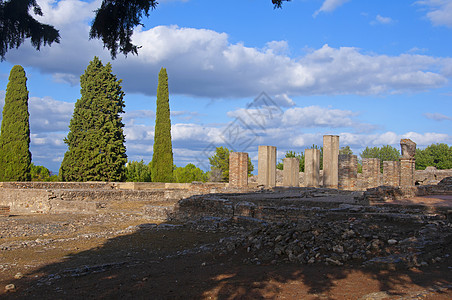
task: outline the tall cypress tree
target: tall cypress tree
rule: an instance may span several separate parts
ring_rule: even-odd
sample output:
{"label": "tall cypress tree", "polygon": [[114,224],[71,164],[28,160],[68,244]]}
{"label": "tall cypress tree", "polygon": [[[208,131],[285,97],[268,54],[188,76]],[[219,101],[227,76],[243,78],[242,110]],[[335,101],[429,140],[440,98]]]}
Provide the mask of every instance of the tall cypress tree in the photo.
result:
{"label": "tall cypress tree", "polygon": [[70,131],[64,141],[68,146],[68,150],[65,154],[60,170],[60,180],[67,181],[123,181],[125,177],[125,164],[127,160],[122,119],[119,114],[124,112],[124,95],[120,82],[113,73],[109,63],[105,65],[95,56],[88,66],[84,74],[80,76],[81,92],[81,98],[77,100],[72,118],[69,125]]}
{"label": "tall cypress tree", "polygon": [[31,163],[31,154],[29,150],[30,138],[28,102],[28,91],[26,85],[27,79],[24,69],[20,66],[16,65],[11,70],[7,87],[5,99],[5,104],[3,110],[3,117],[1,125],[0,142],[0,181],[31,181],[30,167]]}
{"label": "tall cypress tree", "polygon": [[153,155],[151,171],[152,181],[157,182],[173,182],[173,157],[171,137],[171,126],[169,102],[168,81],[167,73],[165,68],[161,68],[159,73],[157,93],[157,97],[156,120],[154,138]]}

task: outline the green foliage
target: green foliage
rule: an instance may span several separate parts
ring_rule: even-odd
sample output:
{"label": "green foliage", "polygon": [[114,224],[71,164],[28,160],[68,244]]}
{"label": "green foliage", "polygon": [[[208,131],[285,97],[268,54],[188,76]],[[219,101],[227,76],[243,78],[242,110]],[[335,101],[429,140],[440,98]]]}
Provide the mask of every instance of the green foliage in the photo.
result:
{"label": "green foliage", "polygon": [[339,150],[339,154],[342,155],[353,155],[353,151],[351,150],[349,146],[344,146],[346,147],[341,147]]}
{"label": "green foliage", "polygon": [[[224,147],[216,147],[216,151],[214,155],[213,156],[209,158],[209,162],[211,165],[211,172],[216,174],[217,170],[221,170],[221,179],[220,181],[224,182],[228,182],[229,180],[229,155],[231,151],[228,148]],[[251,176],[252,172],[253,170],[254,172],[254,166],[252,163],[250,158],[248,156],[248,176]]]}
{"label": "green foliage", "polygon": [[433,166],[439,169],[452,169],[452,146],[447,146],[449,145],[442,143],[437,144],[433,144],[427,147],[423,150],[419,149],[416,149],[416,169],[422,170],[429,166]]}
{"label": "green foliage", "polygon": [[40,23],[30,15],[31,9],[32,7],[34,13],[42,17],[43,14],[36,0],[11,0],[7,1],[0,1],[0,57],[3,62],[6,52],[10,49],[17,48],[24,42],[25,38],[31,38],[31,45],[39,51],[41,45],[50,45],[54,42],[59,43],[59,39],[60,37],[58,31],[52,26]]}
{"label": "green foliage", "polygon": [[131,44],[131,39],[133,32],[133,28],[141,24],[142,15],[149,16],[149,10],[156,8],[158,2],[155,0],[137,0],[131,1],[124,0],[120,1],[116,0],[104,0],[102,3],[100,8],[96,11],[96,15],[91,27],[90,38],[97,38],[102,39],[105,47],[110,50],[112,58],[115,58],[118,50],[127,56],[128,53],[137,54],[138,46]]}
{"label": "green foliage", "polygon": [[168,76],[165,68],[161,68],[159,75],[157,93],[157,100],[156,117],[152,164],[152,181],[157,182],[173,182],[173,157],[171,135],[171,126],[169,101],[168,82]]}
{"label": "green foliage", "polygon": [[58,181],[58,176],[56,175],[51,175],[51,173],[48,169],[43,166],[38,166],[31,163],[30,169],[31,175],[31,180],[34,181],[45,182],[54,181]]}
{"label": "green foliage", "polygon": [[201,170],[201,169],[196,167],[195,165],[190,163],[191,164],[188,164],[184,167],[179,167],[175,168],[174,173],[174,181],[180,183],[189,183],[194,181],[198,181],[205,182],[208,180],[208,175]]}
{"label": "green foliage", "polygon": [[28,102],[28,91],[26,86],[27,78],[24,70],[21,66],[17,65],[11,69],[5,97],[5,104],[3,108],[3,116],[1,125],[0,142],[0,181],[30,181],[31,177],[30,173],[31,155],[29,150],[30,138]]}
{"label": "green foliage", "polygon": [[400,156],[400,151],[395,148],[389,145],[386,145],[382,147],[374,147],[372,148],[366,147],[366,149],[360,154],[361,158],[376,158],[380,159],[380,165],[381,173],[383,170],[383,161],[398,161]]}
{"label": "green foliage", "polygon": [[[299,160],[299,172],[304,172],[305,164],[305,156],[303,152],[300,152],[298,155],[296,152],[292,151],[287,151],[285,154],[285,158],[298,158]],[[276,168],[280,170],[282,170],[284,169],[283,160],[283,158],[280,163],[277,164]]]}
{"label": "green foliage", "polygon": [[119,114],[124,112],[124,94],[120,85],[121,81],[113,74],[109,63],[105,65],[95,56],[88,66],[84,74],[80,77],[81,91],[81,98],[76,102],[73,116],[70,122],[70,132],[64,141],[68,146],[68,150],[65,154],[59,173],[62,181],[123,181],[125,177],[125,164],[127,160],[122,119]]}
{"label": "green foliage", "polygon": [[140,162],[134,161],[129,161],[126,165],[125,173],[126,181],[129,182],[151,182],[151,171],[150,164],[146,165],[142,159]]}

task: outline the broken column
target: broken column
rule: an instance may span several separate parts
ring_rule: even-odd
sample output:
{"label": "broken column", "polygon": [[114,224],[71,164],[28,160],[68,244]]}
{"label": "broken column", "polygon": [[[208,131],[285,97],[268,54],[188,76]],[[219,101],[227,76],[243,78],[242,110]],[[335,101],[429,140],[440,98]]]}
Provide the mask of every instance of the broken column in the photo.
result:
{"label": "broken column", "polygon": [[231,152],[229,156],[229,185],[236,187],[246,187],[248,184],[248,153],[242,152]]}
{"label": "broken column", "polygon": [[416,143],[415,143],[409,139],[402,139],[400,142],[402,152],[402,156],[400,159],[400,186],[415,186],[415,161]]}
{"label": "broken column", "polygon": [[320,150],[318,149],[305,149],[305,163],[304,182],[304,186],[309,187],[319,187],[320,169]]}
{"label": "broken column", "polygon": [[258,184],[268,187],[276,187],[276,146],[258,146]]}
{"label": "broken column", "polygon": [[392,186],[396,187],[399,186],[400,182],[400,163],[397,161],[384,161],[383,164],[383,185],[388,186]]}
{"label": "broken column", "polygon": [[299,159],[297,158],[284,158],[283,161],[283,186],[292,187],[299,187]]}
{"label": "broken column", "polygon": [[338,155],[338,166],[339,170],[338,177],[338,188],[342,190],[356,190],[357,176],[357,155]]}
{"label": "broken column", "polygon": [[362,167],[362,175],[364,183],[364,187],[367,188],[372,188],[380,186],[380,159],[376,158],[363,158],[362,161],[363,166]]}
{"label": "broken column", "polygon": [[327,188],[338,188],[338,166],[339,144],[339,136],[333,135],[325,135],[323,138],[323,186]]}

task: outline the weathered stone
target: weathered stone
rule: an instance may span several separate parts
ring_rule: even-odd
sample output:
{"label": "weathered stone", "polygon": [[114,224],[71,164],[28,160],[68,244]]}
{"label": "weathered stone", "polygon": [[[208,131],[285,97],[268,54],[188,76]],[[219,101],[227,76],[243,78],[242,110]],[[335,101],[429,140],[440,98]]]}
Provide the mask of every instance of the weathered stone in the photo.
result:
{"label": "weathered stone", "polygon": [[298,187],[299,185],[299,159],[297,158],[284,158],[283,163],[283,186],[292,187]]}
{"label": "weathered stone", "polygon": [[338,172],[338,188],[342,190],[356,190],[357,186],[357,155],[339,155],[338,158],[339,169]]}
{"label": "weathered stone", "polygon": [[401,147],[402,155],[402,159],[414,159],[416,151],[416,143],[415,143],[409,139],[401,139],[400,143]]}
{"label": "weathered stone", "polygon": [[388,186],[399,186],[400,182],[400,162],[398,161],[384,161],[383,164],[383,185]]}
{"label": "weathered stone", "polygon": [[258,146],[258,184],[268,187],[272,187],[276,186],[276,147],[272,146]]}
{"label": "weathered stone", "polygon": [[304,186],[307,187],[319,187],[320,161],[320,150],[318,149],[306,149],[305,152],[305,159]]}
{"label": "weathered stone", "polygon": [[323,186],[327,188],[338,188],[338,166],[339,144],[339,136],[333,135],[325,135],[323,138]]}
{"label": "weathered stone", "polygon": [[365,179],[365,188],[367,189],[377,187],[381,185],[380,180],[380,159],[376,158],[363,158],[362,162],[363,166],[362,170],[363,176]]}
{"label": "weathered stone", "polygon": [[231,152],[229,158],[229,182],[230,186],[235,187],[248,187],[248,153],[240,152]]}

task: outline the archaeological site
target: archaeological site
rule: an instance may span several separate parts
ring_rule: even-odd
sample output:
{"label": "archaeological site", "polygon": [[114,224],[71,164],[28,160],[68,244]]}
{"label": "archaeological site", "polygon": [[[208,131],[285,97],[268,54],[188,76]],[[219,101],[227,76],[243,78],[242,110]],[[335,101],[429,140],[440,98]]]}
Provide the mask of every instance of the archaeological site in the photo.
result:
{"label": "archaeological site", "polygon": [[323,138],[323,169],[320,168],[320,149],[305,149],[305,172],[299,172],[298,158],[284,158],[284,170],[276,170],[277,150],[276,146],[258,146],[258,176],[248,176],[248,153],[232,152],[229,159],[229,183],[83,182],[0,182],[0,297],[56,299],[75,298],[215,299],[260,299],[284,297],[290,299],[452,299],[452,170],[440,170],[430,167],[422,171],[415,170],[415,143],[407,138],[400,141],[402,157],[397,161],[385,161],[381,168],[379,159],[362,159],[362,172],[358,173],[358,159],[356,155],[339,155],[339,136],[328,135]]}

